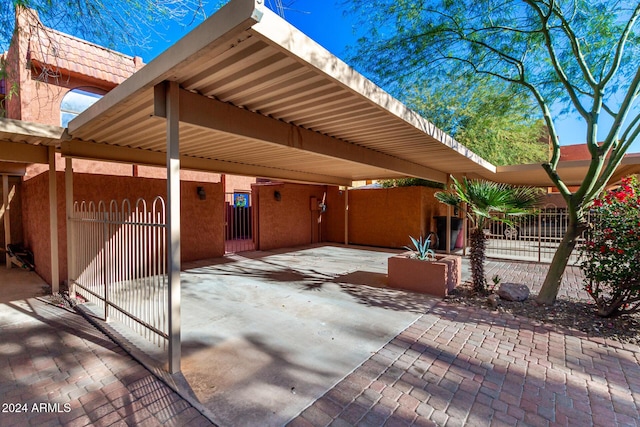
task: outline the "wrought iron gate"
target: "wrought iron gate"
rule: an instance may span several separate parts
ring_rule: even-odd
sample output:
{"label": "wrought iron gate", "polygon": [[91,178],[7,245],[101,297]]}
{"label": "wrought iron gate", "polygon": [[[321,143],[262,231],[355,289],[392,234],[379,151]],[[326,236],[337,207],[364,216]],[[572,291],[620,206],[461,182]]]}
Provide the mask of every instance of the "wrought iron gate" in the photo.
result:
{"label": "wrought iron gate", "polygon": [[119,204],[114,200],[110,202],[108,209],[104,202],[75,203],[71,219],[73,254],[70,273],[72,290],[95,304],[103,311],[105,320],[115,318],[162,348],[166,348],[168,336],[168,281],[166,267],[166,240],[165,201],[157,196],[148,208],[145,200],[139,197],[134,206],[126,199]]}
{"label": "wrought iron gate", "polygon": [[236,192],[232,193],[226,193],[225,200],[225,253],[232,253],[255,250],[255,246],[253,233],[254,229],[253,206],[252,198],[250,192]]}
{"label": "wrought iron gate", "polygon": [[[551,261],[568,227],[568,215],[565,208],[560,208],[554,205],[547,205],[536,214],[514,219],[511,225],[493,221],[484,231],[488,238],[486,252],[487,256],[501,258],[545,262]],[[568,262],[575,265],[578,261],[578,254],[575,250]]]}

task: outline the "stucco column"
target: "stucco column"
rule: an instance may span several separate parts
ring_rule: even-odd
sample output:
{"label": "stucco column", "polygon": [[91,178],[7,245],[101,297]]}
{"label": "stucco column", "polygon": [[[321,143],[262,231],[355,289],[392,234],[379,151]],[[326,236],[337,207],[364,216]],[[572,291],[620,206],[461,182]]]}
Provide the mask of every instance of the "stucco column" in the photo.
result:
{"label": "stucco column", "polygon": [[[8,175],[2,174],[2,189],[3,195],[2,208],[4,221],[5,249],[7,245],[11,243],[10,218],[9,191],[8,179]],[[8,251],[6,254],[6,267],[10,269],[12,265]]]}
{"label": "stucco column", "polygon": [[75,298],[75,286],[73,282],[74,262],[74,234],[73,229],[74,225],[71,220],[73,213],[73,201],[74,197],[73,188],[73,177],[72,158],[66,156],[65,161],[65,190],[66,230],[67,252],[67,276],[66,278],[69,290],[70,297]]}
{"label": "stucco column", "polygon": [[349,243],[349,201],[348,199],[349,191],[348,187],[345,187],[345,192],[344,219],[344,237],[345,245],[348,245]]}
{"label": "stucco column", "polygon": [[59,264],[58,241],[58,229],[57,190],[56,168],[55,159],[55,146],[49,146],[48,149],[49,171],[49,200],[50,222],[50,245],[51,279],[51,286],[52,294],[55,294],[59,292]]}

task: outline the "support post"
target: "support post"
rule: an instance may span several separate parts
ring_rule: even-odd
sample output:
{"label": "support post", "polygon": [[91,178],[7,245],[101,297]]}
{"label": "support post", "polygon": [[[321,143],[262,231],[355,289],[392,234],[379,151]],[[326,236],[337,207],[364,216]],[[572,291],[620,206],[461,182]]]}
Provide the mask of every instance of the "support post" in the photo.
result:
{"label": "support post", "polygon": [[[4,213],[3,216],[4,220],[5,250],[7,245],[11,243],[10,218],[10,207],[9,194],[8,175],[4,174],[2,176],[2,193],[3,191],[2,209]],[[12,268],[12,263],[8,252],[6,252],[6,268]]]}
{"label": "support post", "polygon": [[451,253],[451,220],[452,210],[451,205],[447,205],[446,229],[446,239],[445,237],[446,245],[446,253],[449,254]]}
{"label": "support post", "polygon": [[57,178],[56,173],[55,150],[55,146],[48,146],[49,177],[49,201],[50,223],[50,242],[51,246],[50,251],[51,273],[51,288],[52,294],[58,293],[60,280],[59,273],[59,260],[58,237],[58,220],[57,197]]}
{"label": "support post", "polygon": [[[446,253],[449,254],[451,253],[451,218],[452,210],[451,205],[446,204],[446,210],[447,208],[446,216],[446,225],[445,229],[446,233],[445,241],[446,247]],[[450,189],[451,183],[451,175],[447,175],[447,180],[446,187]]]}
{"label": "support post", "polygon": [[180,170],[179,147],[179,86],[177,82],[165,82],[165,104],[167,115],[167,196],[167,220],[168,224],[167,237],[168,258],[167,262],[169,294],[169,373],[180,373],[181,365],[181,320],[180,316],[181,298],[181,285],[180,280],[181,258],[180,213]]}
{"label": "support post", "polygon": [[73,169],[72,158],[66,156],[65,161],[65,190],[66,228],[67,250],[67,272],[66,276],[70,297],[75,299],[75,284],[73,275],[75,262],[74,255],[74,247],[75,243],[74,238],[74,224],[72,220],[73,212],[73,201],[74,197],[73,186]]}
{"label": "support post", "polygon": [[345,198],[344,225],[345,223],[344,230],[344,237],[345,245],[349,245],[349,197],[348,199],[349,192],[349,188],[345,186]]}
{"label": "support post", "polygon": [[468,231],[468,216],[467,218],[468,207],[467,203],[463,203],[462,207],[463,211],[463,226],[462,230],[463,234],[463,250],[462,255],[465,256],[467,255],[467,251]]}

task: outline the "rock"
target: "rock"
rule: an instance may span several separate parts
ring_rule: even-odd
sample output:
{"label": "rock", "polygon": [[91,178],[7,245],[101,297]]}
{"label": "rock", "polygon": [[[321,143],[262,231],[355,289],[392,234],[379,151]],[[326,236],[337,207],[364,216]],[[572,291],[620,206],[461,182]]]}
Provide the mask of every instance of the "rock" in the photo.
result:
{"label": "rock", "polygon": [[530,292],[528,287],[524,284],[506,283],[502,283],[496,293],[503,299],[510,301],[525,301],[528,297]]}
{"label": "rock", "polygon": [[487,299],[487,303],[490,307],[495,308],[499,307],[498,306],[498,300],[499,296],[495,294],[491,294]]}

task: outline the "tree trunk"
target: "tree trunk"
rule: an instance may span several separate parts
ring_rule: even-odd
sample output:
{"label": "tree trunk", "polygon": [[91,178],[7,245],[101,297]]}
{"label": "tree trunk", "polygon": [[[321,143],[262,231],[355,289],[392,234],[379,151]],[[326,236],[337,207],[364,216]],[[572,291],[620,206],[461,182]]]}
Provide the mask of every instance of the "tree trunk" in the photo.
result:
{"label": "tree trunk", "polygon": [[584,228],[575,222],[570,220],[567,231],[564,236],[558,248],[555,253],[542,287],[536,300],[537,303],[544,305],[551,305],[555,302],[562,279],[562,278],[570,257],[576,245],[578,238]]}
{"label": "tree trunk", "polygon": [[474,291],[481,293],[486,293],[486,280],[484,272],[485,248],[486,238],[482,229],[480,228],[473,228],[470,234],[470,254],[469,254],[473,285]]}

